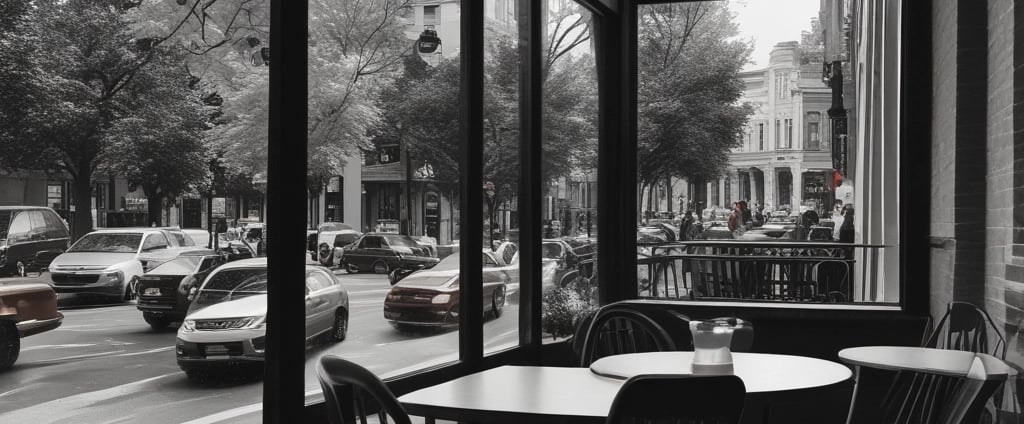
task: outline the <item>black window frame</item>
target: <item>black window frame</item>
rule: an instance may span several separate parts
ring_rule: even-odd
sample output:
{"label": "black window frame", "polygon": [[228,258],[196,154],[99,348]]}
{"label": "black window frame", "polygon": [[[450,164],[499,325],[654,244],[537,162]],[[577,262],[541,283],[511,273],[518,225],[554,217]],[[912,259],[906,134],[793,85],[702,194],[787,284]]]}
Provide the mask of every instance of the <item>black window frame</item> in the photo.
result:
{"label": "black window frame", "polygon": [[[482,325],[469,326],[469,317],[481,316],[483,306],[469,301],[460,332],[460,360],[389,381],[393,390],[399,394],[490,367],[508,363],[539,364],[543,362],[540,335],[539,275],[542,192],[540,185],[540,81],[531,77],[540,73],[540,47],[534,45],[523,58],[521,85],[520,151],[523,155],[520,205],[522,300],[520,319],[520,346],[484,357]],[[607,199],[636,198],[636,76],[637,5],[662,1],[628,0],[575,0],[592,12],[599,92],[598,212],[604,222],[636,222],[637,212],[630,202],[611,202]],[[271,0],[272,22],[271,44],[280,46],[271,65],[269,138],[268,215],[278,217],[275,230],[268,233],[268,246],[293,251],[305,245],[303,213],[292,205],[305,205],[304,191],[288,188],[305,184],[307,139],[305,129],[308,113],[305,106],[288,108],[283,105],[306,105],[308,82],[305,68],[308,56],[305,34],[309,10],[304,2],[290,2],[284,10],[284,0]],[[269,288],[266,374],[264,383],[263,418],[265,422],[291,421],[299,410],[308,419],[324,420],[323,402],[304,406],[303,332],[283,332],[283,328],[303,328],[303,299],[300,286],[271,284]],[[931,96],[931,4],[902,8],[900,138],[930,140]],[[483,2],[465,1],[461,4],[462,79],[463,105],[461,160],[482,155],[482,146],[469,144],[467,140],[482,138]],[[929,261],[927,220],[910,219],[911,207],[900,211],[901,273],[901,305],[906,313],[928,314],[928,279]],[[635,281],[635,228],[624,225],[602,229],[602,247],[597,254],[600,267],[599,304],[635,298]],[[482,199],[477,182],[483,180],[480,166],[463,166],[460,187],[462,244],[481,245],[483,220],[468,217],[481,217]],[[930,155],[930,145],[901,143],[900,175],[903,181],[927,181],[931,171],[931,162],[910,159]],[[304,264],[284,254],[268,257],[270,280],[279,282],[304,271]],[[518,21],[529,31],[527,39],[541,39],[541,10],[529,0],[519,0]],[[462,249],[461,271],[466,280],[481,279],[481,266],[472,249]],[[910,190],[906,183],[898,190],[901,204],[916,204],[926,208],[931,203],[928,190]],[[461,284],[462,296],[481,295],[479,284]],[[908,277],[911,267],[916,270],[913,281]]]}

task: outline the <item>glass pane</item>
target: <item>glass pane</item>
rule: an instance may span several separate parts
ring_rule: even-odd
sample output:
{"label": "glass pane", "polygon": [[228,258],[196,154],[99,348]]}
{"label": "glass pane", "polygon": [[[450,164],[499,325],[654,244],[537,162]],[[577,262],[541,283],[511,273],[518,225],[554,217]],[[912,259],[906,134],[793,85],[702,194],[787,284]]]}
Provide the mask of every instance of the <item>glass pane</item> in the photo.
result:
{"label": "glass pane", "polygon": [[[4,289],[21,288],[26,279],[45,291],[8,304],[28,303],[20,327],[46,330],[21,337],[19,354],[0,353],[0,393],[0,422],[105,422],[117,417],[127,422],[208,422],[222,419],[225,412],[238,421],[260,421],[263,381],[265,295],[249,295],[248,288],[210,297],[204,310],[188,310],[207,275],[194,273],[197,259],[172,260],[181,254],[207,248],[190,244],[181,232],[151,228],[175,226],[202,234],[235,225],[244,217],[236,202],[260,212],[262,193],[253,176],[266,171],[268,66],[253,60],[269,44],[270,1],[179,0],[125,1],[69,0],[48,2],[4,0],[0,5],[0,81],[0,147],[3,164],[18,168],[3,194],[2,205],[46,202],[54,211],[32,212],[25,251],[5,250],[28,265],[39,251],[60,252],[45,269],[26,268],[28,277],[10,281],[4,266]],[[233,259],[243,257],[248,244],[222,245],[221,253]],[[0,216],[0,227],[6,230],[22,214]],[[8,331],[0,331],[6,345],[15,325],[3,319]],[[152,274],[142,267],[162,264]]]}
{"label": "glass pane", "polygon": [[597,307],[596,254],[598,232],[597,197],[598,99],[591,12],[574,2],[562,1],[549,3],[546,18],[545,53],[543,57],[543,108],[542,183],[545,188],[542,213],[543,232],[542,253],[542,328],[545,342],[552,342],[571,336],[580,317]]}
{"label": "glass pane", "polygon": [[307,299],[306,332],[311,347],[307,352],[304,377],[309,401],[323,398],[315,370],[319,358],[329,353],[354,361],[385,378],[458,359],[459,339],[459,196],[459,1],[435,4],[401,1],[312,0],[309,5],[309,147],[307,265],[327,273],[336,283],[310,290]]}
{"label": "glass pane", "polygon": [[[776,3],[718,1],[641,5],[638,11],[638,196],[637,200],[638,292],[640,297],[683,299],[806,302],[896,302],[898,298],[878,293],[898,293],[891,278],[884,286],[880,267],[893,265],[878,258],[888,248],[875,245],[836,245],[864,240],[857,235],[868,233],[854,225],[886,221],[879,216],[854,222],[852,204],[857,180],[846,164],[858,161],[854,153],[871,151],[874,147],[852,149],[855,134],[848,134],[858,108],[851,63],[859,60],[850,40],[850,9],[810,0]],[[876,184],[879,193],[890,188]]]}
{"label": "glass pane", "polygon": [[518,42],[518,29],[514,2],[494,2],[492,7],[484,7],[485,22],[484,103],[483,195],[484,235],[482,281],[483,285],[482,300],[485,318],[484,331],[484,354],[518,345],[520,270],[517,252],[519,245],[518,198],[521,164],[519,122],[520,46]]}

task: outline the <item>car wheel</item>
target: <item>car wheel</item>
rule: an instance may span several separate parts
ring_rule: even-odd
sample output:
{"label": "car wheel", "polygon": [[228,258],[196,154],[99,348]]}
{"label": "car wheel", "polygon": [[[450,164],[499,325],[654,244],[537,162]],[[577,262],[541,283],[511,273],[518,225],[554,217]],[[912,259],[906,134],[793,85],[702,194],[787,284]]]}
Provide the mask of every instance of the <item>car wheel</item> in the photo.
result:
{"label": "car wheel", "polygon": [[10,368],[18,358],[20,350],[20,338],[16,327],[13,322],[0,320],[0,371]]}
{"label": "car wheel", "polygon": [[504,288],[500,288],[495,290],[492,299],[492,312],[493,316],[497,319],[503,314],[503,310],[505,299]]}
{"label": "car wheel", "polygon": [[357,273],[359,272],[359,268],[357,265],[346,262],[343,262],[342,265],[345,269],[347,273],[352,274]]}
{"label": "car wheel", "polygon": [[171,321],[170,319],[153,315],[144,314],[144,320],[150,325],[152,329],[158,331],[166,329],[170,325]]}
{"label": "car wheel", "polygon": [[125,287],[123,295],[121,300],[126,302],[132,300],[134,297],[134,293],[132,287],[133,286],[132,282],[128,282],[130,283],[125,284]]}
{"label": "car wheel", "polygon": [[386,274],[389,272],[390,268],[386,262],[382,260],[379,260],[373,264],[373,269],[375,273],[380,274]]}
{"label": "car wheel", "polygon": [[568,272],[562,276],[559,282],[559,287],[563,288],[574,281],[579,277],[579,273],[576,269]]}
{"label": "car wheel", "polygon": [[331,335],[332,340],[339,342],[344,340],[347,334],[348,320],[347,312],[343,309],[338,309],[336,313]]}

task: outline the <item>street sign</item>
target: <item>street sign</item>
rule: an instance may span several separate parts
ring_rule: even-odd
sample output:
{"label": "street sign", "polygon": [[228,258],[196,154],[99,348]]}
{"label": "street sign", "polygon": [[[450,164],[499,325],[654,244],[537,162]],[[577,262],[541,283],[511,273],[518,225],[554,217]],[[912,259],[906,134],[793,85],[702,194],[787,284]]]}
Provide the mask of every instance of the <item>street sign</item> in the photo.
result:
{"label": "street sign", "polygon": [[212,213],[214,218],[221,218],[225,217],[226,211],[226,198],[221,197],[217,197],[212,199]]}

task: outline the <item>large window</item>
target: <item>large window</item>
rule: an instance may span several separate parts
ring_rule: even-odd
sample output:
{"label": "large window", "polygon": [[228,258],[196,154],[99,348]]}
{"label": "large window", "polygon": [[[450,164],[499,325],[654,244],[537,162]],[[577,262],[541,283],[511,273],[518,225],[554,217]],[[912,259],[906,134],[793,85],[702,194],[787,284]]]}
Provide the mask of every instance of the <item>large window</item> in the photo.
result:
{"label": "large window", "polygon": [[[858,9],[815,2],[773,4],[769,7],[736,1],[639,4],[637,44],[638,103],[637,108],[638,229],[638,292],[641,297],[708,300],[839,303],[860,302],[898,303],[900,282],[894,280],[899,248],[897,178],[887,177],[876,161],[895,164],[898,141],[893,133],[857,133],[866,129],[878,129],[867,124],[873,109],[882,106],[876,92],[857,91],[871,79],[861,76],[866,63],[880,63],[877,52],[856,49],[860,39],[850,39],[850,25],[865,25]],[[654,238],[657,229],[650,224],[651,196],[644,190],[675,179],[689,182],[687,189],[707,183],[707,189],[681,193],[708,207],[660,225],[665,234]],[[765,151],[764,135],[766,122],[772,132],[765,154],[744,154],[743,143],[734,141],[748,126],[756,124],[758,151]],[[793,250],[794,242],[811,243],[820,259],[798,263],[783,257],[808,254]],[[824,109],[829,109],[830,136],[842,141],[829,143],[836,155],[820,151]],[[843,80],[831,81],[832,75],[822,75],[823,64],[836,62],[834,75],[842,68]],[[832,213],[831,199],[845,199],[846,213]],[[845,250],[836,248],[837,241],[861,243]],[[822,17],[843,16],[836,22],[821,22]],[[885,99],[899,98],[896,92],[886,91]],[[776,24],[769,27],[760,24],[767,18]]]}
{"label": "large window", "polygon": [[[5,198],[12,190],[0,192],[0,204],[48,204],[66,219],[75,248],[60,255],[36,279],[57,291],[56,305],[63,317],[58,327],[20,338],[18,359],[0,376],[0,422],[105,422],[117,417],[128,422],[210,422],[225,417],[258,423],[264,388],[266,281],[220,271],[240,263],[233,260],[216,271],[222,296],[206,304],[190,304],[199,295],[218,291],[203,289],[207,268],[155,266],[177,255],[195,255],[193,265],[224,257],[236,259],[265,253],[264,222],[240,220],[231,203],[256,204],[265,195],[268,147],[270,1],[109,1],[73,0],[46,2],[11,0],[0,5],[0,54],[7,63],[0,72],[0,91],[5,95],[0,110],[0,161],[25,171],[60,170],[48,173],[18,172],[4,183],[24,186],[25,199]],[[20,235],[43,251],[66,250],[65,223],[52,214],[29,211],[14,215],[9,243]],[[57,316],[46,301],[24,306],[26,323],[44,322]],[[2,344],[9,347],[15,324],[5,318]],[[248,265],[266,272],[265,258],[255,258]],[[102,229],[114,225],[140,225],[148,228]],[[203,227],[182,231],[150,227]],[[5,347],[0,364],[12,359]],[[61,265],[75,264],[73,272]]]}

